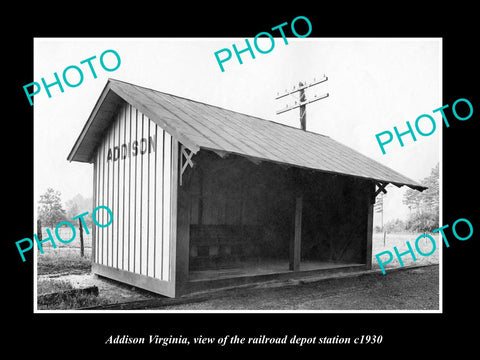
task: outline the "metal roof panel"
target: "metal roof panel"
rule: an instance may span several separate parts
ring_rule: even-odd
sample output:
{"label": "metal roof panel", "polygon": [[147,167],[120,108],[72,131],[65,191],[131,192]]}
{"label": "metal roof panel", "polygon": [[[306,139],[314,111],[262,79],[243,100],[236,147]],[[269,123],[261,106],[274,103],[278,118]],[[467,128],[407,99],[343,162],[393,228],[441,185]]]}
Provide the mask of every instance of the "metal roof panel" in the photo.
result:
{"label": "metal roof panel", "polygon": [[[354,176],[384,182],[389,182],[399,185],[406,185],[421,190],[426,189],[413,180],[364,155],[357,151],[326,136],[211,105],[142,87],[110,78],[94,109],[68,157],[69,161],[91,161],[96,147],[91,144],[97,142],[106,123],[113,120],[107,118],[112,106],[118,104],[118,97],[131,104],[172,135],[185,146],[195,152],[202,148],[236,154],[262,160],[332,173]],[[112,96],[109,92],[113,92],[116,96]]]}

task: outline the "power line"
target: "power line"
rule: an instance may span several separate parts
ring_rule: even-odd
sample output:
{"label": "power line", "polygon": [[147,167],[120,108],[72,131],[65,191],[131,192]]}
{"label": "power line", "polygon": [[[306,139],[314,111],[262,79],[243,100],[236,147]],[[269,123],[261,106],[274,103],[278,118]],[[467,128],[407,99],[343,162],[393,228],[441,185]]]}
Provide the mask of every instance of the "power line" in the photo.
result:
{"label": "power line", "polygon": [[295,102],[293,106],[286,105],[286,107],[277,111],[276,114],[278,115],[291,110],[298,108],[300,108],[300,124],[302,129],[306,131],[306,105],[325,98],[330,95],[327,93],[317,97],[316,93],[313,98],[307,100],[305,90],[328,80],[328,77],[324,76],[319,81],[314,78],[313,82],[309,84],[305,83],[299,82],[298,88],[293,87],[292,91],[285,90],[285,93],[281,94],[277,93],[277,97],[275,99],[277,100],[287,96],[292,95],[299,92],[299,98]]}

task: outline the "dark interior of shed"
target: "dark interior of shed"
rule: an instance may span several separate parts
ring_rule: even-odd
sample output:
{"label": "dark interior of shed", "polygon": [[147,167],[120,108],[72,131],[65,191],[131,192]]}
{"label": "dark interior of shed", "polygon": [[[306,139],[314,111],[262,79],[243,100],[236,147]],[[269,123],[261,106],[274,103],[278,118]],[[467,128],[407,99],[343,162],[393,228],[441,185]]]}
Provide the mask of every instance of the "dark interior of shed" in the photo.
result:
{"label": "dark interior of shed", "polygon": [[213,152],[202,150],[192,157],[195,166],[185,171],[182,185],[189,195],[190,213],[189,275],[191,280],[254,275],[290,271],[290,255],[295,228],[295,206],[297,197],[302,196],[300,271],[339,267],[352,264],[364,264],[366,253],[366,226],[369,182],[349,177],[296,168],[267,162],[260,162],[231,154],[223,158]]}

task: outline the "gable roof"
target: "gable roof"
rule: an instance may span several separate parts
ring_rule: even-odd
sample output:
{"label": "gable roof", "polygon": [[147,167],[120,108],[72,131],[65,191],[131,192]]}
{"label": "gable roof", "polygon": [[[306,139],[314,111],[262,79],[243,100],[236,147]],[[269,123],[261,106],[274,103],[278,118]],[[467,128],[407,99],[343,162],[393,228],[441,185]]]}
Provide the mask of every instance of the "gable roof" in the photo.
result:
{"label": "gable roof", "polygon": [[169,133],[186,147],[195,153],[202,149],[212,150],[217,152],[235,154],[262,161],[267,161],[331,173],[354,176],[392,184],[399,186],[405,185],[421,191],[426,188],[415,181],[352,149],[326,136],[203,103],[142,87],[121,81],[109,79],[84,127],[67,158],[69,161],[92,162],[96,148],[102,139],[106,130],[110,125],[118,105],[125,101],[139,110],[159,126]]}

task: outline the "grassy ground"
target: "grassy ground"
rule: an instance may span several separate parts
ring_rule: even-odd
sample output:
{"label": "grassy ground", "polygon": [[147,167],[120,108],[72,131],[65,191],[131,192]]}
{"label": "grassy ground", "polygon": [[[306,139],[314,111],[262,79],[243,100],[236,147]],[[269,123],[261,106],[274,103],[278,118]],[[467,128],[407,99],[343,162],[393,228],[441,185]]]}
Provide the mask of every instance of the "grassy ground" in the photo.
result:
{"label": "grassy ground", "polygon": [[[38,296],[37,309],[41,310],[60,309],[74,309],[105,304],[105,301],[98,300],[95,295],[78,293],[75,292],[71,293],[67,292],[70,290],[74,290],[75,288],[70,281],[62,279],[52,278],[39,278],[37,281],[37,292]],[[67,295],[56,297],[54,301],[47,301],[43,300],[42,295],[56,293],[63,293],[64,291]]]}
{"label": "grassy ground", "polygon": [[[80,257],[80,249],[72,247],[60,247],[56,249],[51,247],[44,249],[44,254],[37,253],[37,295],[61,292],[74,289],[75,288],[69,280],[61,279],[62,275],[69,274],[90,274],[91,269],[90,248],[85,249],[84,257]],[[44,303],[37,301],[37,307],[39,310],[60,309],[73,309],[103,304],[106,303],[94,295],[78,294],[74,293],[65,298],[59,298],[52,302]]]}
{"label": "grassy ground", "polygon": [[[83,233],[84,241],[84,257],[80,256],[80,237],[78,227],[76,230],[76,236],[74,240],[66,244],[62,243],[56,239],[54,233],[56,248],[54,248],[49,240],[42,244],[44,255],[37,250],[37,271],[38,275],[65,273],[65,272],[86,273],[90,272],[91,266],[90,255],[91,257],[91,234]],[[72,237],[72,233],[71,228],[67,227],[59,229],[59,234],[61,238],[67,240]],[[48,236],[44,228],[42,232],[43,240],[47,239]]]}
{"label": "grassy ground", "polygon": [[[58,248],[53,248],[51,242],[44,242],[43,247],[44,253],[42,254],[37,250],[37,293],[40,297],[44,294],[63,292],[76,288],[69,280],[62,279],[59,275],[70,274],[89,274],[91,270],[91,234],[84,233],[84,257],[80,256],[80,247],[79,232],[77,228],[76,238],[71,242],[67,244],[61,243],[55,237],[55,243]],[[57,309],[72,309],[103,304],[95,295],[76,294],[72,294],[65,298],[60,298],[47,304],[37,302],[37,308],[40,310]],[[70,228],[60,228],[59,234],[61,238],[67,240],[73,236]],[[44,241],[48,236],[45,229],[42,233]]]}
{"label": "grassy ground", "polygon": [[89,273],[91,269],[90,249],[84,253],[87,256],[81,257],[78,249],[60,249],[46,249],[44,254],[37,253],[37,274],[40,275],[64,273]]}
{"label": "grassy ground", "polygon": [[[76,292],[69,292],[69,290],[74,290],[75,288],[70,281],[61,279],[51,278],[39,278],[37,281],[37,310],[52,310],[75,309],[86,307],[102,305],[109,303],[103,299],[100,299],[95,295]],[[62,296],[55,297],[55,300],[50,300],[46,301],[41,297],[43,295],[55,293],[60,294],[65,292],[66,293]]]}
{"label": "grassy ground", "polygon": [[69,290],[73,289],[73,288],[72,284],[68,281],[59,279],[41,279],[41,278],[37,280],[37,290],[38,294],[45,294]]}
{"label": "grassy ground", "polygon": [[[408,250],[406,242],[409,242],[415,254],[416,259],[415,261],[409,253],[401,257],[402,260],[405,266],[439,264],[440,252],[442,245],[440,238],[438,234],[430,234],[435,240],[436,251],[432,255],[424,257],[418,253],[415,247],[415,242],[417,237],[422,234],[417,233],[391,234],[387,234],[385,238],[385,246],[383,233],[374,233],[372,241],[372,269],[380,269],[379,264],[375,256],[380,253],[386,251],[390,251],[393,255],[393,261],[384,266],[387,274],[389,269],[401,267],[398,259],[394,251],[394,247],[397,247],[397,249],[400,254]],[[418,246],[423,253],[429,253],[432,249],[432,243],[426,238],[421,238],[418,242]],[[386,261],[389,255],[380,255],[380,261]]]}

